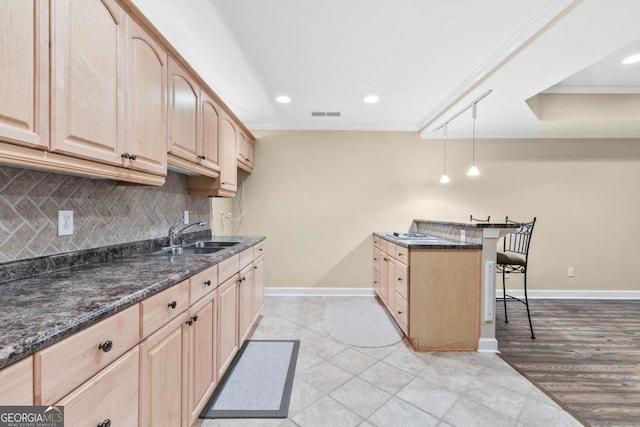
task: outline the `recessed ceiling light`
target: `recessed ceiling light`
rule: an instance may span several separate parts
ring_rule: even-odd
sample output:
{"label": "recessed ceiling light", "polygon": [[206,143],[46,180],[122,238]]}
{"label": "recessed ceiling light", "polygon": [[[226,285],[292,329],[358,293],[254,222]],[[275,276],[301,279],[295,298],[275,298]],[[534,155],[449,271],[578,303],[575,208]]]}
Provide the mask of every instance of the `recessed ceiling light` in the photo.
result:
{"label": "recessed ceiling light", "polygon": [[622,64],[628,65],[640,62],[640,54],[634,54],[626,58],[622,61]]}
{"label": "recessed ceiling light", "polygon": [[274,99],[279,103],[289,103],[291,102],[291,98],[287,96],[283,95],[279,96]]}
{"label": "recessed ceiling light", "polygon": [[375,103],[379,101],[379,97],[375,95],[367,95],[363,100],[363,102],[368,103]]}

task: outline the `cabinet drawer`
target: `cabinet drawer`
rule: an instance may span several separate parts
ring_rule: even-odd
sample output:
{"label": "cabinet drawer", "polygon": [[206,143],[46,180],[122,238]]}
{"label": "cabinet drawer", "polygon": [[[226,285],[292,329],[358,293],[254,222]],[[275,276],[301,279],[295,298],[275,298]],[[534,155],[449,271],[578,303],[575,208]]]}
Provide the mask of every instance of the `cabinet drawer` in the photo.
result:
{"label": "cabinet drawer", "polygon": [[387,252],[388,254],[388,246],[390,245],[394,245],[390,242],[386,241],[386,240],[381,238],[379,241],[379,248],[381,252]]}
{"label": "cabinet drawer", "polygon": [[34,365],[35,384],[34,388],[36,404],[49,405],[57,401],[83,382],[108,365],[137,344],[139,340],[139,305],[137,304],[122,312],[112,316],[53,345],[35,354]]}
{"label": "cabinet drawer", "polygon": [[373,278],[373,282],[374,290],[375,290],[377,294],[380,286],[380,274],[379,270],[374,270]]}
{"label": "cabinet drawer", "polygon": [[190,306],[212,291],[218,286],[218,266],[216,265],[193,276],[189,279],[190,285]]}
{"label": "cabinet drawer", "polygon": [[408,267],[400,263],[396,263],[395,270],[396,275],[395,286],[396,292],[401,295],[404,299],[408,301],[409,297],[408,276]]}
{"label": "cabinet drawer", "polygon": [[264,255],[264,242],[261,242],[253,246],[253,258],[256,259],[261,256]]}
{"label": "cabinet drawer", "polygon": [[239,259],[239,268],[242,269],[246,267],[248,265],[253,261],[254,257],[253,247],[252,247],[243,251],[239,254],[240,258]]}
{"label": "cabinet drawer", "polygon": [[0,405],[33,405],[33,359],[31,355],[29,357],[12,365],[0,370]]}
{"label": "cabinet drawer", "polygon": [[396,293],[395,298],[395,311],[394,316],[398,324],[404,333],[408,336],[408,320],[409,308],[408,301],[404,298],[398,293]]}
{"label": "cabinet drawer", "polygon": [[138,382],[139,350],[137,345],[133,350],[120,358],[56,404],[64,406],[65,427],[95,426],[108,420],[112,426],[135,426],[138,422]]}
{"label": "cabinet drawer", "polygon": [[239,263],[240,256],[241,255],[237,254],[223,261],[218,264],[218,280],[220,284],[224,282],[240,270]]}
{"label": "cabinet drawer", "polygon": [[189,280],[184,281],[165,290],[151,297],[144,300],[140,303],[142,323],[142,339],[146,338],[165,324],[174,318],[180,313],[188,308],[189,304]]}
{"label": "cabinet drawer", "polygon": [[374,248],[379,248],[380,240],[380,238],[374,235],[373,238],[373,244]]}
{"label": "cabinet drawer", "polygon": [[403,247],[399,245],[394,245],[394,253],[390,253],[395,259],[401,262],[406,265],[410,264],[409,263],[408,248]]}

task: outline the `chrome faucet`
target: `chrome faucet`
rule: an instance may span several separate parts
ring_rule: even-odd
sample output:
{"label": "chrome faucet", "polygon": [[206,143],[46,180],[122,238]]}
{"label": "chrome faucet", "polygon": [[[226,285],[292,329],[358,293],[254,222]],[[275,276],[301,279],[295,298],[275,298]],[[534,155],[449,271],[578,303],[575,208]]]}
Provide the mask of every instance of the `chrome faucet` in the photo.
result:
{"label": "chrome faucet", "polygon": [[169,247],[171,248],[176,246],[176,241],[181,238],[184,232],[188,229],[195,226],[203,227],[209,224],[205,221],[197,222],[187,225],[179,231],[176,231],[177,226],[182,223],[182,220],[179,220],[171,226],[168,233],[169,243]]}

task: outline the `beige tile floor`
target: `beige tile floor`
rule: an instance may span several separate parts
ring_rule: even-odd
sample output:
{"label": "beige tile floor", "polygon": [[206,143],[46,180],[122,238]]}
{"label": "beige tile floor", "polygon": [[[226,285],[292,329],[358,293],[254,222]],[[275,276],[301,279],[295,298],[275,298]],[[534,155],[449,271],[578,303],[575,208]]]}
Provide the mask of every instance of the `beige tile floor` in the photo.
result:
{"label": "beige tile floor", "polygon": [[203,420],[198,423],[198,427],[231,426],[346,426],[410,427],[535,426],[548,427],[581,426],[581,424],[496,355],[471,352],[414,352],[402,342],[384,348],[362,348],[349,346],[333,340],[325,331],[324,308],[331,303],[348,299],[344,297],[267,297],[262,318],[251,339],[297,339],[301,341],[288,419],[229,419]]}

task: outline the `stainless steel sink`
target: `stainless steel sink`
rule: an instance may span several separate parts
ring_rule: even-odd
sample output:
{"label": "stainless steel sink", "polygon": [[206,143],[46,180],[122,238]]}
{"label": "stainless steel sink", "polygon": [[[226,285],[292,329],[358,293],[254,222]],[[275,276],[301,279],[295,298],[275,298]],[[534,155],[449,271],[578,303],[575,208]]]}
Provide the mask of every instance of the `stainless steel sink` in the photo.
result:
{"label": "stainless steel sink", "polygon": [[199,254],[199,255],[206,254],[212,254],[225,249],[224,247],[175,247],[171,248],[165,248],[160,251],[153,253],[156,254],[178,255]]}
{"label": "stainless steel sink", "polygon": [[241,243],[237,241],[198,241],[186,246],[186,248],[221,248],[223,249]]}

